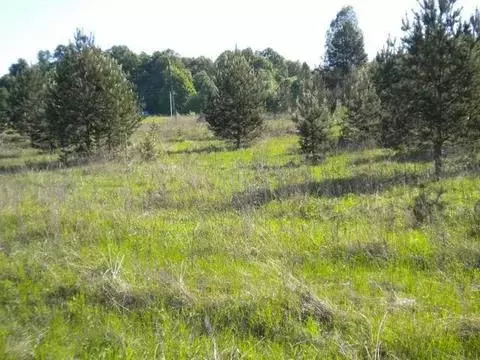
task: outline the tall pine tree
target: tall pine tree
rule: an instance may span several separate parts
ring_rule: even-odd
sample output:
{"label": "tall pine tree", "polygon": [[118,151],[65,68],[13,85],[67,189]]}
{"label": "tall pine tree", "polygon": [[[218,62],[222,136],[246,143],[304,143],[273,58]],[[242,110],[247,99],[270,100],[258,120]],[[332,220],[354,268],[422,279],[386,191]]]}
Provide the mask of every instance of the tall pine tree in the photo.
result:
{"label": "tall pine tree", "polygon": [[423,0],[419,9],[415,12],[412,20],[405,20],[403,28],[405,35],[402,40],[405,51],[404,60],[404,70],[400,78],[401,86],[398,101],[402,101],[411,122],[410,127],[409,137],[418,143],[425,142],[431,145],[435,164],[435,173],[437,177],[442,173],[442,162],[445,144],[455,142],[461,138],[464,129],[467,125],[469,116],[469,104],[474,95],[475,83],[475,70],[472,64],[473,48],[471,42],[466,40],[471,36],[471,27],[460,20],[461,11],[456,5],[457,0]]}
{"label": "tall pine tree", "polygon": [[472,18],[471,16],[470,23],[472,28],[471,35],[468,39],[473,49],[471,60],[471,66],[473,67],[475,74],[475,82],[473,95],[471,99],[469,107],[468,124],[465,135],[466,144],[472,154],[471,158],[476,158],[477,154],[480,149],[480,11],[478,8]]}

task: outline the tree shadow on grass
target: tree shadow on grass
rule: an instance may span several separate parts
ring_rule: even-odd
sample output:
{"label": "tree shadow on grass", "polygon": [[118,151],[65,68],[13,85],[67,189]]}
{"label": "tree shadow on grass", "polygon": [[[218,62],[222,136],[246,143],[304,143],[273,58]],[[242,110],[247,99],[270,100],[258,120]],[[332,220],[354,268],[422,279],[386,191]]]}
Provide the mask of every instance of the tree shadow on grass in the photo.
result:
{"label": "tree shadow on grass", "polygon": [[224,146],[219,146],[211,145],[209,146],[191,149],[175,150],[171,151],[173,150],[167,151],[168,156],[169,155],[188,154],[216,153],[225,151],[229,151],[230,149]]}
{"label": "tree shadow on grass", "polygon": [[[252,207],[260,207],[272,201],[279,200],[284,200],[296,196],[301,196],[305,195],[317,197],[334,198],[340,198],[350,194],[359,195],[368,195],[380,193],[388,190],[396,186],[407,186],[424,184],[438,181],[432,171],[426,171],[422,173],[398,173],[392,176],[381,176],[362,173],[351,177],[343,178],[329,179],[318,182],[310,182],[283,186],[273,190],[268,188],[249,190],[235,194],[232,199],[232,204],[234,208],[239,210]],[[460,176],[478,176],[480,173],[480,166],[473,168],[456,168],[446,169],[441,177],[442,179],[453,178]]]}
{"label": "tree shadow on grass", "polygon": [[316,197],[339,198],[351,194],[359,195],[364,194],[373,194],[385,191],[395,186],[402,185],[414,185],[431,179],[431,174],[410,174],[406,173],[392,176],[393,177],[382,177],[374,175],[362,174],[347,178],[329,179],[318,182],[311,182],[288,185],[272,190],[267,188],[250,191],[241,192],[233,196],[232,200],[232,204],[235,209],[242,209],[252,207],[259,207],[275,200],[282,200],[297,196],[307,195]]}
{"label": "tree shadow on grass", "polygon": [[299,162],[290,161],[286,163],[281,165],[276,165],[257,163],[256,163],[247,167],[251,169],[257,171],[261,170],[268,171],[282,170],[289,169],[297,169],[301,167],[306,164],[304,164]]}
{"label": "tree shadow on grass", "polygon": [[9,159],[16,159],[20,157],[20,154],[16,153],[14,154],[0,154],[0,160]]}
{"label": "tree shadow on grass", "polygon": [[202,143],[203,142],[209,142],[214,141],[217,139],[214,137],[206,137],[194,138],[190,138],[184,137],[186,138],[181,137],[183,138],[166,138],[165,141],[167,143],[182,143],[186,141],[190,141]]}
{"label": "tree shadow on grass", "polygon": [[408,163],[419,163],[423,164],[428,163],[433,161],[433,157],[430,151],[417,151],[415,152],[404,153],[390,154],[384,154],[366,157],[362,157],[354,160],[353,163],[355,165],[363,165],[375,163],[385,162]]}
{"label": "tree shadow on grass", "polygon": [[95,161],[87,158],[80,158],[78,159],[72,160],[67,163],[62,162],[58,160],[53,160],[31,163],[22,164],[18,165],[5,165],[7,166],[0,165],[0,175],[19,174],[28,172],[43,171],[50,171],[59,170],[77,167],[83,166]]}

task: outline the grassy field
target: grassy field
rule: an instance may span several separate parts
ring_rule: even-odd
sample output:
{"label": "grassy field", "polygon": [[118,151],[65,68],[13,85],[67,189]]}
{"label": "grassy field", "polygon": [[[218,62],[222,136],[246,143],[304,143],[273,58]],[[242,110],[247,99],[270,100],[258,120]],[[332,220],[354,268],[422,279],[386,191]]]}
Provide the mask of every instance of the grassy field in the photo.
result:
{"label": "grassy field", "polygon": [[[134,136],[130,148],[115,159],[61,168],[53,155],[44,155],[5,135],[0,140],[0,359],[463,359],[480,358],[480,215],[473,211],[480,198],[480,177],[464,169],[455,158],[447,162],[447,176],[438,183],[431,181],[432,162],[397,157],[392,152],[382,149],[334,153],[322,165],[308,165],[301,159],[293,124],[287,120],[268,121],[266,135],[249,149],[233,151],[210,135],[205,125],[190,119],[149,119]],[[156,142],[156,159],[143,161],[140,146],[148,132]],[[446,191],[437,202],[436,191]]]}

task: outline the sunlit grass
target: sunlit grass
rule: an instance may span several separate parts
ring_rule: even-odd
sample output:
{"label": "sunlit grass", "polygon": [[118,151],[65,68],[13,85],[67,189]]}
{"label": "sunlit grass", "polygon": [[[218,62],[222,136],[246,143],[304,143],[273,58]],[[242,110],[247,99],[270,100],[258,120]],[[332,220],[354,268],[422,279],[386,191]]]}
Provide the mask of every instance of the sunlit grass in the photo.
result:
{"label": "sunlit grass", "polygon": [[[206,125],[193,118],[165,119],[145,119],[126,154],[121,153],[117,160],[69,168],[38,169],[35,164],[56,160],[55,154],[45,154],[7,141],[1,144],[0,163],[0,359],[56,358],[134,359],[145,358],[215,358],[222,359],[323,358],[478,358],[480,354],[480,234],[474,231],[477,219],[473,208],[480,199],[480,180],[473,174],[450,175],[437,184],[427,177],[433,166],[428,162],[396,161],[391,152],[383,149],[333,153],[326,162],[314,166],[305,163],[299,153],[294,127],[289,120],[272,120],[266,124],[266,135],[250,148],[236,151],[210,134]],[[411,208],[423,182],[429,190],[444,188],[445,209],[429,222],[417,225]],[[156,133],[156,160],[142,161],[136,146],[150,130]]]}

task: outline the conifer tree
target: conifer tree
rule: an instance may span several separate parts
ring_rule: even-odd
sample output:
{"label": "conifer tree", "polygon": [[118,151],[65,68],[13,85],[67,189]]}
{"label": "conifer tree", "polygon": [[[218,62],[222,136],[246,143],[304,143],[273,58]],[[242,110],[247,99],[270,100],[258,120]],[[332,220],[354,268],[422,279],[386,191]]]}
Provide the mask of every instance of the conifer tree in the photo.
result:
{"label": "conifer tree", "polygon": [[48,117],[50,126],[57,144],[62,150],[80,153],[89,154],[96,150],[106,149],[111,150],[125,143],[136,127],[140,119],[137,101],[131,85],[118,63],[95,46],[93,38],[85,35],[78,30],[74,43],[70,45],[57,65],[55,79],[49,95]]}
{"label": "conifer tree", "polygon": [[8,111],[9,113],[8,100],[9,94],[7,89],[4,87],[0,87],[0,132],[4,130],[8,124],[9,118]]}
{"label": "conifer tree", "polygon": [[480,11],[478,8],[475,13],[470,19],[471,33],[468,39],[472,48],[471,65],[474,72],[474,90],[469,103],[468,118],[467,126],[465,129],[465,141],[472,158],[476,158],[477,154],[480,149]]}
{"label": "conifer tree", "polygon": [[29,137],[32,147],[51,147],[51,139],[46,114],[46,103],[48,75],[40,70],[39,66],[32,66],[16,71],[16,75],[9,93],[8,100],[9,124],[21,134]]}
{"label": "conifer tree", "polygon": [[333,144],[332,130],[333,120],[327,103],[326,92],[322,82],[316,77],[305,81],[297,101],[296,111],[294,117],[300,137],[300,145],[302,152],[306,155],[307,159],[317,162],[323,159]]}
{"label": "conifer tree", "polygon": [[262,112],[264,101],[264,87],[251,64],[247,60],[239,51],[223,53],[216,62],[216,74],[215,83],[218,90],[215,95],[211,97],[205,112],[207,122],[211,130],[220,138],[231,141],[237,149],[248,144],[254,138],[258,136],[263,124]]}
{"label": "conifer tree", "polygon": [[386,46],[377,55],[373,68],[373,80],[375,85],[376,91],[381,103],[381,109],[380,132],[379,139],[382,146],[389,148],[398,149],[405,145],[409,139],[409,134],[412,123],[411,119],[408,115],[408,103],[404,103],[401,96],[402,90],[401,80],[405,71],[406,71],[404,61],[405,57],[404,50],[397,48],[395,41],[389,39]]}
{"label": "conifer tree", "polygon": [[348,114],[343,135],[345,142],[356,145],[375,145],[379,137],[379,130],[381,118],[381,104],[376,92],[375,87],[371,78],[370,68],[365,66],[356,70],[353,76],[353,83],[346,101],[346,106],[348,110]]}
{"label": "conifer tree", "polygon": [[456,6],[457,0],[423,0],[419,10],[414,13],[413,21],[405,20],[403,28],[405,35],[402,40],[405,51],[404,62],[404,70],[400,78],[401,88],[397,101],[401,101],[405,104],[407,114],[410,120],[410,128],[409,137],[419,143],[425,142],[431,145],[435,164],[435,173],[437,177],[441,174],[444,148],[445,144],[455,142],[462,138],[462,133],[468,122],[469,116],[469,105],[474,94],[475,86],[475,69],[472,65],[473,48],[471,42],[466,40],[471,36],[471,26],[461,21],[461,10]]}

